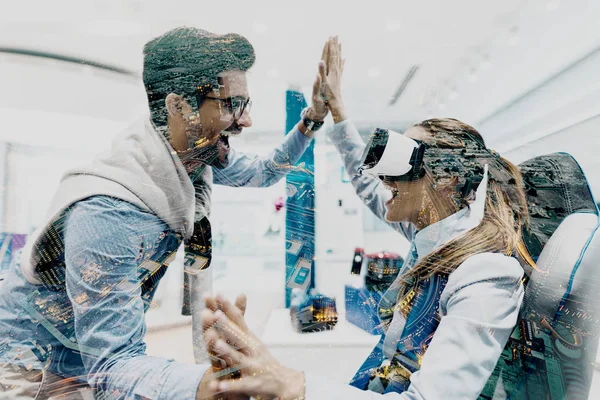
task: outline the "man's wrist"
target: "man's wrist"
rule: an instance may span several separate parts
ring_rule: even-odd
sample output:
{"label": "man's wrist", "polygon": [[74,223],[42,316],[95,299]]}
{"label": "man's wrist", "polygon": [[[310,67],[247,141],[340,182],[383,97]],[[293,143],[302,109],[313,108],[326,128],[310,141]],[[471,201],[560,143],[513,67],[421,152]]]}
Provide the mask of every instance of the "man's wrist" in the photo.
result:
{"label": "man's wrist", "polygon": [[209,387],[209,383],[214,379],[214,371],[212,367],[209,367],[205,372],[203,376],[197,389],[196,396],[196,400],[200,400],[209,398],[212,396],[212,392]]}
{"label": "man's wrist", "polygon": [[324,123],[324,117],[319,115],[314,110],[312,107],[308,107],[302,110],[300,121],[298,125],[298,128],[306,137],[311,138],[313,137],[315,132],[321,128]]}
{"label": "man's wrist", "polygon": [[324,113],[326,114],[319,114],[313,107],[309,107],[307,110],[306,115],[311,120],[319,122],[324,121],[325,117],[327,116],[327,112]]}
{"label": "man's wrist", "polygon": [[300,121],[297,125],[298,130],[306,137],[310,139],[312,139],[314,136],[314,131],[309,130],[304,124],[302,120],[300,120]]}
{"label": "man's wrist", "polygon": [[280,374],[285,376],[281,393],[278,397],[279,400],[305,400],[305,376],[304,372],[298,371],[291,369],[289,369],[282,374]]}

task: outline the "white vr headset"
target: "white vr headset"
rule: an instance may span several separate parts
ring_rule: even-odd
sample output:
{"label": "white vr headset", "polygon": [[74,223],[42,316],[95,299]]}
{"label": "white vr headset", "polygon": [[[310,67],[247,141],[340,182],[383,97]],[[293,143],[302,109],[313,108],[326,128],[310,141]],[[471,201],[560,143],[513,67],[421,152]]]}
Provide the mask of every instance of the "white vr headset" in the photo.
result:
{"label": "white vr headset", "polygon": [[[363,155],[359,172],[375,176],[381,179],[396,181],[411,181],[421,178],[425,173],[423,158],[426,146],[423,142],[415,140],[393,131],[377,128],[371,136]],[[468,203],[470,211],[467,216],[461,219],[460,229],[464,231],[470,230],[481,223],[484,213],[488,182],[488,166],[486,162],[483,169],[483,176],[476,191],[476,198]],[[470,179],[462,190],[466,192],[471,191],[471,182]]]}
{"label": "white vr headset", "polygon": [[422,177],[424,173],[423,164],[423,158],[425,146],[422,142],[412,139],[401,134],[390,130],[377,128],[372,135],[364,151],[359,169],[360,174],[364,173],[378,177],[396,181],[410,181]]}

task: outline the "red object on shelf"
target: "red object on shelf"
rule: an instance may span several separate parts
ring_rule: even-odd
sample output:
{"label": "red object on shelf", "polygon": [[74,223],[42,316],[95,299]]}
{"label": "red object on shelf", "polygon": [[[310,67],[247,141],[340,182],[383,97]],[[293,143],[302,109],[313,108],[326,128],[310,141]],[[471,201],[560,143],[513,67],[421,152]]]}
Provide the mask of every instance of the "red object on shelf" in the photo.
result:
{"label": "red object on shelf", "polygon": [[285,202],[283,196],[282,198],[281,196],[276,199],[274,204],[275,206],[276,212],[278,212],[285,206]]}

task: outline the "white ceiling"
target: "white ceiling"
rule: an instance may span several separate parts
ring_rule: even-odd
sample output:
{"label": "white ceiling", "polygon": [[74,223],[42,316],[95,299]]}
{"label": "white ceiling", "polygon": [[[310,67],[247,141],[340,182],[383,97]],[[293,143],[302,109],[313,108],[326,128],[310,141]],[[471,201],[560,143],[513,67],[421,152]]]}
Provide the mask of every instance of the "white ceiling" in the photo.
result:
{"label": "white ceiling", "polygon": [[[322,45],[328,35],[340,34],[346,61],[344,91],[349,113],[354,120],[382,125],[413,122],[431,116],[454,116],[476,125],[517,97],[600,45],[599,2],[592,0],[517,0],[489,1],[475,0],[383,1],[361,2],[304,0],[295,4],[281,1],[99,0],[22,0],[0,2],[0,46],[45,51],[92,60],[140,72],[142,63],[141,48],[147,40],[175,26],[190,25],[221,33],[236,32],[243,34],[253,43],[257,53],[257,62],[250,75],[254,128],[249,132],[281,132],[285,123],[284,92],[292,84],[308,88],[313,80]],[[93,118],[88,125],[103,119],[122,124],[144,109],[144,96],[139,82],[110,73],[68,64],[0,54],[0,108],[42,111],[48,113]],[[399,101],[393,107],[386,104],[409,68],[416,63],[421,67]],[[66,119],[59,124],[64,134],[92,139],[82,119]],[[1,115],[11,115],[6,109]]]}

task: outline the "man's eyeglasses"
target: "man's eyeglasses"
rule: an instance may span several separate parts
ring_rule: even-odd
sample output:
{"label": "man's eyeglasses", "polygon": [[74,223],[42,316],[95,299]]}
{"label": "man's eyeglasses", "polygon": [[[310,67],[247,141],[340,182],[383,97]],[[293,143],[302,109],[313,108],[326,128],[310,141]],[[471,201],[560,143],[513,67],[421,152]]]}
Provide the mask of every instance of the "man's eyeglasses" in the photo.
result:
{"label": "man's eyeglasses", "polygon": [[[212,100],[221,103],[223,107],[228,113],[232,115],[235,120],[239,120],[247,109],[250,113],[252,102],[250,98],[247,99],[242,97],[229,97],[224,99],[212,97],[204,97],[204,99]],[[197,104],[201,104],[200,102]]]}

